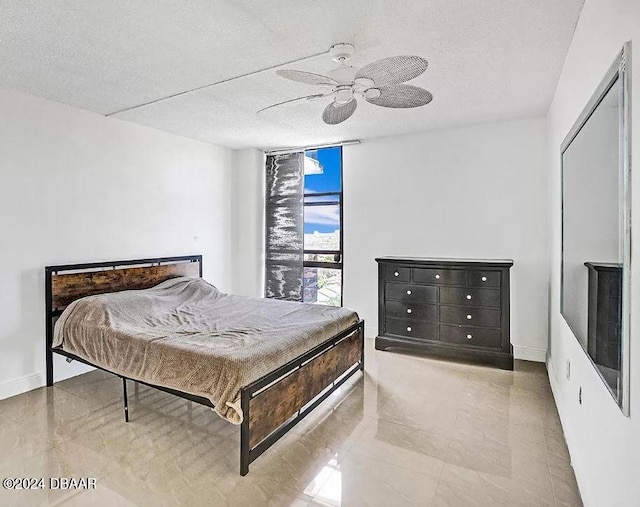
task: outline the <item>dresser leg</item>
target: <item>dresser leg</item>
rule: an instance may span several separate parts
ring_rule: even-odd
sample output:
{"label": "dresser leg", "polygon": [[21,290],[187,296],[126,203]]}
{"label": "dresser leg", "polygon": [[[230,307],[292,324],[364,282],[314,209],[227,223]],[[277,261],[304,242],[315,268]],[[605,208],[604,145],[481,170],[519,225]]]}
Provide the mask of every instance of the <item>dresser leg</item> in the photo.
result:
{"label": "dresser leg", "polygon": [[385,342],[384,338],[379,337],[375,337],[375,348],[376,350],[385,351],[387,350],[388,346]]}

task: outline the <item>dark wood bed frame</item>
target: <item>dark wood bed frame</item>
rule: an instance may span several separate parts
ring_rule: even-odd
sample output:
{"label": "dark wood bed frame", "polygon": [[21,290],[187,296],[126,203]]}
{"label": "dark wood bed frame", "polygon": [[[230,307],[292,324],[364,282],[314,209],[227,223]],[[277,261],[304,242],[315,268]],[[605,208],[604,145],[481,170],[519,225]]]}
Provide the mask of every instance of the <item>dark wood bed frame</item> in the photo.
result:
{"label": "dark wood bed frame", "polygon": [[[240,390],[243,414],[240,450],[240,474],[244,476],[249,472],[249,465],[299,422],[358,370],[364,370],[364,320],[360,321]],[[119,375],[53,345],[53,334],[55,322],[67,305],[79,298],[91,295],[128,290],[149,288],[168,279],[181,276],[202,277],[202,255],[51,266],[45,267],[46,319],[46,382],[49,387],[53,385],[53,353],[65,356],[69,362],[75,360],[106,371],[122,378],[125,422],[129,420],[126,380],[131,380],[206,406],[215,408],[209,399]]]}

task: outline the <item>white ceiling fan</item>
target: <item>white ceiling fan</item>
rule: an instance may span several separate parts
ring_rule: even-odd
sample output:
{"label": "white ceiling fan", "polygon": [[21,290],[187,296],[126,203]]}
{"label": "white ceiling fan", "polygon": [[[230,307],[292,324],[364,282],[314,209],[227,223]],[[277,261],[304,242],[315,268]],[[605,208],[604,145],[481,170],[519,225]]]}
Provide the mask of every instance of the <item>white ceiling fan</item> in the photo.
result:
{"label": "white ceiling fan", "polygon": [[324,75],[301,71],[285,69],[276,71],[279,76],[294,81],[326,88],[324,92],[288,100],[260,109],[258,113],[281,106],[321,99],[327,97],[333,98],[323,111],[322,118],[325,123],[331,125],[339,124],[352,116],[357,107],[356,97],[359,96],[371,104],[391,108],[412,108],[427,105],[433,98],[432,94],[423,88],[403,83],[420,75],[427,69],[428,63],[425,59],[418,56],[399,56],[380,59],[358,69],[348,64],[355,48],[350,44],[342,43],[331,47],[329,52],[333,59],[339,63],[338,67]]}

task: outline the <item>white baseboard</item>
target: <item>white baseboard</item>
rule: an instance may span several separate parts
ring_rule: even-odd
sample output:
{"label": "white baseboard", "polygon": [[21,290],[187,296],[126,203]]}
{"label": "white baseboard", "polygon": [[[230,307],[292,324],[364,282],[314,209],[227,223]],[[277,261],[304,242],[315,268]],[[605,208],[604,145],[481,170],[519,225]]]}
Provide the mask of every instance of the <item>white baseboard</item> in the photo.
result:
{"label": "white baseboard", "polygon": [[[46,385],[46,376],[45,371],[41,371],[13,379],[0,382],[0,400],[14,396],[42,387]],[[62,357],[54,357],[54,382],[58,382],[70,378],[86,373],[96,368],[77,362],[68,365]]]}
{"label": "white baseboard", "polygon": [[45,372],[38,372],[32,374],[13,379],[0,383],[0,400],[8,398],[40,387],[45,385]]}
{"label": "white baseboard", "polygon": [[546,361],[547,349],[542,349],[530,347],[513,345],[513,351],[515,359],[538,362],[544,363]]}
{"label": "white baseboard", "polygon": [[551,360],[546,360],[547,370],[550,384],[556,407],[558,411],[563,432],[569,452],[572,467],[573,467],[582,501],[585,507],[595,507],[595,503],[591,501],[587,484],[582,478],[587,476],[582,473],[579,465],[582,461],[580,457],[579,447],[565,424],[566,419],[564,411],[562,397],[555,372]]}

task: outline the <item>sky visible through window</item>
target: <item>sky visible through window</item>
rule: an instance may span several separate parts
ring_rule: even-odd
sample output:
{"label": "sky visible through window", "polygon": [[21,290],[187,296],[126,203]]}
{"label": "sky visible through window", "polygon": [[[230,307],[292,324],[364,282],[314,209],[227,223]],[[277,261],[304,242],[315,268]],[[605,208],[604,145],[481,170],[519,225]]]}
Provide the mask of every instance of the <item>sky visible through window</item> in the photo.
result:
{"label": "sky visible through window", "polygon": [[[306,152],[305,156],[317,161],[322,172],[312,169],[310,174],[305,170],[305,194],[332,192],[341,192],[341,147],[332,147]],[[309,206],[305,208],[304,233],[309,235],[315,232],[325,234],[339,231],[340,223],[340,210],[338,205],[327,205],[325,206]],[[316,198],[316,200],[337,200],[337,197],[329,197],[323,198]]]}

